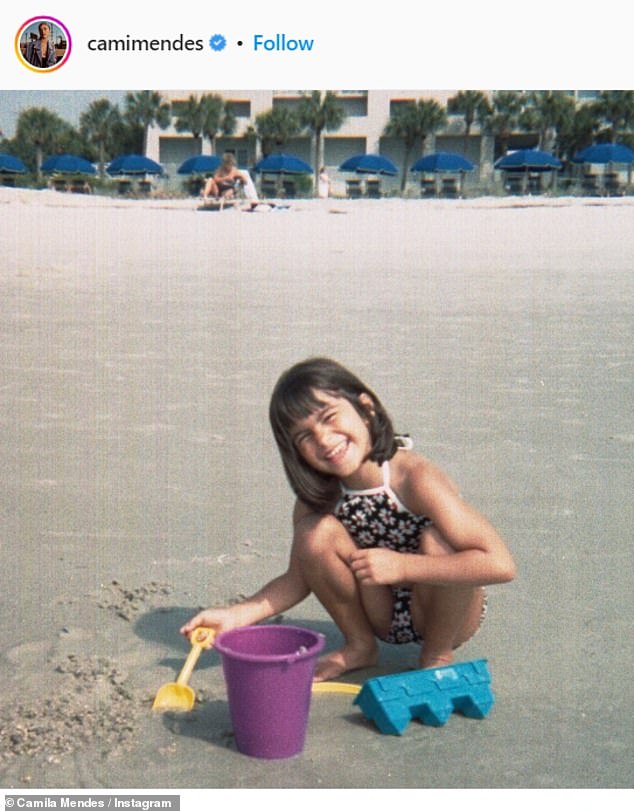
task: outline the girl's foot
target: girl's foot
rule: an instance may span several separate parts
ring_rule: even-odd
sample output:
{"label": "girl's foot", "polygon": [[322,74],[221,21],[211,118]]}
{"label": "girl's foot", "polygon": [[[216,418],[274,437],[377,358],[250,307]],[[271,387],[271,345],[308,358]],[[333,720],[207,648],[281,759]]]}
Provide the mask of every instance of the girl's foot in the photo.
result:
{"label": "girl's foot", "polygon": [[421,669],[427,669],[444,667],[452,664],[454,660],[453,653],[443,654],[435,654],[431,652],[426,656],[424,650],[421,655],[419,663]]}
{"label": "girl's foot", "polygon": [[348,645],[339,650],[320,658],[317,664],[314,676],[314,681],[319,682],[337,678],[348,672],[375,665],[378,660],[378,646],[374,644],[370,647],[357,647]]}

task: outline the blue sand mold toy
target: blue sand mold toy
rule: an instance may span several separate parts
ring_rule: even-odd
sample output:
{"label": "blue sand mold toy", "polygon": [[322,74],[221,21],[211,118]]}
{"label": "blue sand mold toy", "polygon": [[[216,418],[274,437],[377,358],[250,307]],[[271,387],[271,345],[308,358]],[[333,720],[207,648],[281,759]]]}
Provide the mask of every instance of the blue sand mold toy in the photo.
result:
{"label": "blue sand mold toy", "polygon": [[482,719],[487,715],[494,703],[494,696],[490,688],[491,678],[486,658],[433,669],[421,670],[373,678],[365,682],[353,703],[360,706],[367,719],[373,721],[382,733],[401,735],[413,717],[430,726],[442,726],[447,722],[452,712],[457,711],[468,717]]}

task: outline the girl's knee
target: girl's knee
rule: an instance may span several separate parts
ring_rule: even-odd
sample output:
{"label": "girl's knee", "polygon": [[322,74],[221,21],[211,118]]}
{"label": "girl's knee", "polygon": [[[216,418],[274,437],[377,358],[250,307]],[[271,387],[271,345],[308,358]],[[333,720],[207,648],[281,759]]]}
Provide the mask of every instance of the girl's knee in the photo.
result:
{"label": "girl's knee", "polygon": [[295,528],[295,545],[297,553],[304,559],[322,558],[326,554],[338,554],[344,549],[352,550],[354,545],[344,526],[333,516],[328,514],[321,516],[310,516],[303,519]]}

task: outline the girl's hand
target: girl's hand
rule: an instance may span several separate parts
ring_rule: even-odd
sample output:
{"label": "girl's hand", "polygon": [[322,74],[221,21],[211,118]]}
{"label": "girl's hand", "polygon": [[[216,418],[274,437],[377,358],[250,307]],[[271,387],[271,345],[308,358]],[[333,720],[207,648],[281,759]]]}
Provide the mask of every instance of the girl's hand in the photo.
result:
{"label": "girl's hand", "polygon": [[353,572],[359,582],[368,585],[395,585],[403,583],[407,580],[405,569],[405,556],[401,553],[390,550],[378,548],[354,550],[350,558],[350,565]]}
{"label": "girl's hand", "polygon": [[208,627],[213,628],[219,633],[241,626],[241,624],[235,610],[231,608],[220,608],[216,609],[209,609],[201,611],[180,628],[180,633],[188,637],[196,627]]}

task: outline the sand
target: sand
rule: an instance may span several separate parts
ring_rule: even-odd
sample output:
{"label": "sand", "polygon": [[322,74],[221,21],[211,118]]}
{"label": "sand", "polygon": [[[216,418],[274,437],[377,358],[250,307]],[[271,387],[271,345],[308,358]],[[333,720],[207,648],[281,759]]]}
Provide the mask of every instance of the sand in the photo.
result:
{"label": "sand", "polygon": [[[632,786],[632,510],[634,426],[632,416],[634,264],[634,199],[517,198],[464,201],[297,201],[283,211],[198,213],[195,201],[129,201],[2,188],[0,195],[0,419],[1,513],[0,786],[7,788],[623,788]],[[346,362],[380,394],[400,430],[411,433],[417,448],[445,467],[506,538],[520,568],[516,582],[490,589],[490,613],[480,633],[458,653],[461,659],[488,658],[497,704],[484,722],[457,716],[438,730],[413,721],[402,737],[381,736],[342,695],[313,698],[306,748],[300,756],[272,764],[236,752],[218,654],[204,654],[191,679],[199,701],[188,717],[152,714],[151,703],[158,686],[174,679],[189,649],[176,630],[197,608],[238,599],[284,569],[289,547],[291,496],[267,426],[268,396],[278,374],[294,361],[319,352]],[[320,605],[311,598],[282,619],[326,633],[328,649],[338,645],[338,634]],[[416,647],[383,648],[380,666],[354,674],[354,681],[415,666]]]}

